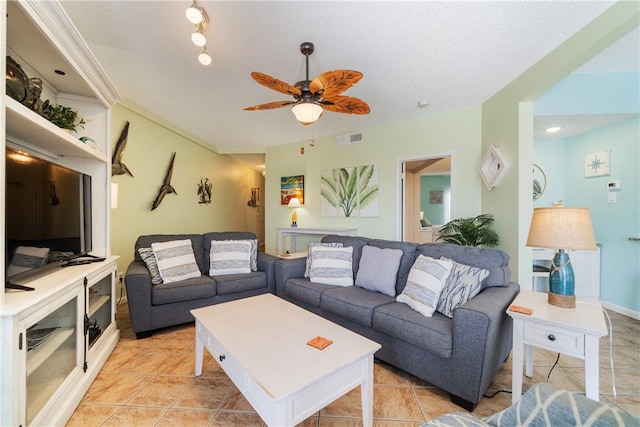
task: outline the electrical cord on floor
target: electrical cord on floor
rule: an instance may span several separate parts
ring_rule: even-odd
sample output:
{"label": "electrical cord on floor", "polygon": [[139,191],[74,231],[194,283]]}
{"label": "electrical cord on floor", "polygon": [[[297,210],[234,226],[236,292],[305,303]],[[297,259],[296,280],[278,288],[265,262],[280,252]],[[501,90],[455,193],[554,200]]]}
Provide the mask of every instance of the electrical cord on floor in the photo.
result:
{"label": "electrical cord on floor", "polygon": [[550,376],[554,368],[555,368],[559,361],[560,355],[560,353],[558,353],[557,357],[554,363],[551,367],[549,371],[545,382],[547,382],[548,383]]}
{"label": "electrical cord on floor", "polygon": [[119,305],[122,300],[124,295],[123,294],[124,292],[123,279],[121,275],[118,279],[118,281],[120,285],[120,296],[117,301],[115,306],[119,306]]}
{"label": "electrical cord on floor", "polygon": [[497,390],[494,393],[490,395],[484,394],[483,395],[484,398],[492,398],[496,396],[497,394],[502,393],[512,394],[512,391],[508,390],[501,389]]}

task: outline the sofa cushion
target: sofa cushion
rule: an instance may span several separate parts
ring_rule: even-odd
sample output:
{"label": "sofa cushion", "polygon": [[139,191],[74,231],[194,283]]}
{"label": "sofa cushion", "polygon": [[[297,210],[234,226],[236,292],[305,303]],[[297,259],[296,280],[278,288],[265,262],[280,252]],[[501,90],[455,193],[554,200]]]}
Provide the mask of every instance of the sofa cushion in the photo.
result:
{"label": "sofa cushion", "polygon": [[190,278],[200,277],[201,273],[196,262],[191,243],[189,239],[164,242],[156,242],[151,244],[154,254],[156,258],[159,271],[164,283],[176,282]]}
{"label": "sofa cushion", "polygon": [[327,235],[322,238],[320,242],[327,243],[342,243],[344,247],[353,247],[353,279],[355,280],[360,260],[361,254],[361,248],[373,239],[362,237],[353,236],[331,235]]}
{"label": "sofa cushion", "polygon": [[285,283],[284,290],[285,295],[294,299],[307,303],[316,307],[320,307],[320,299],[321,295],[325,290],[334,288],[335,286],[312,282],[308,279],[298,278],[291,278]]}
{"label": "sofa cushion", "polygon": [[222,275],[251,273],[251,261],[252,245],[250,240],[224,240],[222,241],[211,241],[209,274],[212,277]]}
{"label": "sofa cushion", "polygon": [[160,305],[212,297],[216,295],[216,283],[206,275],[202,275],[196,278],[191,278],[176,282],[164,283],[152,286],[151,295],[151,305]]}
{"label": "sofa cushion", "polygon": [[373,292],[354,286],[340,287],[325,290],[321,295],[320,306],[322,310],[338,315],[346,319],[364,326],[371,327],[373,314],[375,308],[394,301],[394,298],[377,292]]}
{"label": "sofa cushion", "polygon": [[156,258],[152,248],[139,248],[138,251],[148,270],[150,275],[152,284],[155,285],[163,283],[163,281],[159,271]]}
{"label": "sofa cushion", "polygon": [[481,283],[489,274],[488,270],[470,266],[453,261],[453,268],[441,293],[439,301],[436,310],[449,318],[453,317],[453,313],[456,308],[465,303],[478,294],[481,289]]}
{"label": "sofa cushion", "polygon": [[266,273],[259,271],[255,272],[251,272],[242,274],[232,274],[216,276],[213,277],[216,283],[216,290],[218,295],[225,295],[267,287],[267,280]]}
{"label": "sofa cushion", "polygon": [[356,278],[355,285],[369,290],[379,292],[392,297],[396,296],[396,280],[401,258],[403,253],[400,249],[393,249],[387,248],[383,249],[370,245],[365,245],[362,249],[362,254]]}
{"label": "sofa cushion", "polygon": [[353,284],[352,261],[353,247],[347,247],[337,248],[316,246],[309,249],[312,251],[312,264],[310,270],[310,280],[315,283],[320,283],[332,285],[349,286]]}
{"label": "sofa cushion", "polygon": [[311,267],[313,254],[312,247],[318,246],[329,247],[343,247],[343,243],[331,243],[313,242],[308,243],[308,249],[306,261],[304,277],[309,278],[310,269]]}
{"label": "sofa cushion", "polygon": [[137,249],[142,248],[151,247],[153,242],[165,242],[179,240],[190,239],[196,262],[201,273],[205,274],[208,270],[208,248],[205,255],[203,236],[198,234],[185,234],[163,235],[155,234],[157,235],[142,235],[137,238],[134,248],[134,261],[143,261]]}
{"label": "sofa cushion", "polygon": [[401,294],[397,296],[397,301],[404,303],[425,316],[431,316],[435,311],[439,301],[439,297],[453,266],[452,261],[434,259],[420,255],[416,260],[410,271],[406,286]]}
{"label": "sofa cushion", "polygon": [[490,275],[482,282],[482,289],[495,286],[506,286],[510,283],[511,271],[509,265],[509,255],[499,249],[474,247],[443,243],[429,243],[418,246],[416,256],[420,254],[434,258],[438,258],[445,257],[460,263],[488,270]]}
{"label": "sofa cushion", "polygon": [[399,339],[428,351],[440,357],[448,358],[452,355],[453,320],[435,312],[432,317],[424,316],[403,303],[395,302],[378,307],[374,310],[372,328],[378,331]]}
{"label": "sofa cushion", "polygon": [[397,275],[396,288],[396,295],[401,293],[404,289],[408,276],[410,270],[414,263],[416,257],[415,253],[418,245],[414,243],[393,241],[374,239],[369,244],[380,248],[399,249],[402,251],[402,255]]}

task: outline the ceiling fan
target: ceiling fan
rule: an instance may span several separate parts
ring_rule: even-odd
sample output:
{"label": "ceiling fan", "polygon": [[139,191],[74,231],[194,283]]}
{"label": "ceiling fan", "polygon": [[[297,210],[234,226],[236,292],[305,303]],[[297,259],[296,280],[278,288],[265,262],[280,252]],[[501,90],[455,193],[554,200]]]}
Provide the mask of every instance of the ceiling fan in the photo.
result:
{"label": "ceiling fan", "polygon": [[309,80],[309,56],[314,52],[314,43],[304,42],[300,46],[300,51],[306,58],[306,79],[291,85],[268,75],[258,72],[252,72],[251,77],[258,83],[268,88],[284,94],[293,96],[295,100],[287,101],[277,101],[248,107],[243,110],[265,110],[291,106],[296,119],[304,125],[310,125],[320,118],[324,110],[340,113],[357,114],[368,114],[370,109],[367,103],[358,98],[339,95],[354,85],[364,76],[361,72],[343,69],[324,72],[313,80]]}

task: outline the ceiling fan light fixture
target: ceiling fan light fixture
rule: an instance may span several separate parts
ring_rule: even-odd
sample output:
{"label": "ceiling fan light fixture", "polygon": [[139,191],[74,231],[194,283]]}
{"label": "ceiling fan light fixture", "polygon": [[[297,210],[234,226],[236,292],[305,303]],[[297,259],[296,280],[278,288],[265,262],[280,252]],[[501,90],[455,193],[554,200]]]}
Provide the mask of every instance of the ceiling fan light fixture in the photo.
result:
{"label": "ceiling fan light fixture", "polygon": [[296,104],[292,107],[292,111],[297,120],[301,123],[305,125],[311,124],[317,121],[321,116],[323,112],[323,108],[319,105],[315,103],[311,102],[304,102]]}
{"label": "ceiling fan light fixture", "polygon": [[199,28],[196,32],[192,33],[191,38],[191,39],[195,46],[202,47],[207,44],[205,43],[207,42],[206,38]]}
{"label": "ceiling fan light fixture", "polygon": [[212,63],[212,59],[208,53],[205,45],[203,52],[198,55],[198,59],[201,64],[207,66],[211,64]]}
{"label": "ceiling fan light fixture", "polygon": [[191,6],[187,8],[185,14],[190,23],[197,24],[202,23],[205,18],[205,14],[202,8],[197,6],[197,2],[194,0]]}

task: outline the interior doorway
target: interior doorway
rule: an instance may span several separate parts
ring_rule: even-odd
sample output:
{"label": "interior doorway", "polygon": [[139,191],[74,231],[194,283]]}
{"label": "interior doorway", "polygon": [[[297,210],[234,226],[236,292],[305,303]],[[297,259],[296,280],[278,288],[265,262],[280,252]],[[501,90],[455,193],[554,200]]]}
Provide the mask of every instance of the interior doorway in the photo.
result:
{"label": "interior doorway", "polygon": [[400,160],[398,181],[400,189],[399,193],[401,198],[398,211],[399,225],[397,236],[399,240],[420,243],[434,242],[439,235],[440,227],[452,219],[452,197],[453,191],[452,154],[443,154]]}

